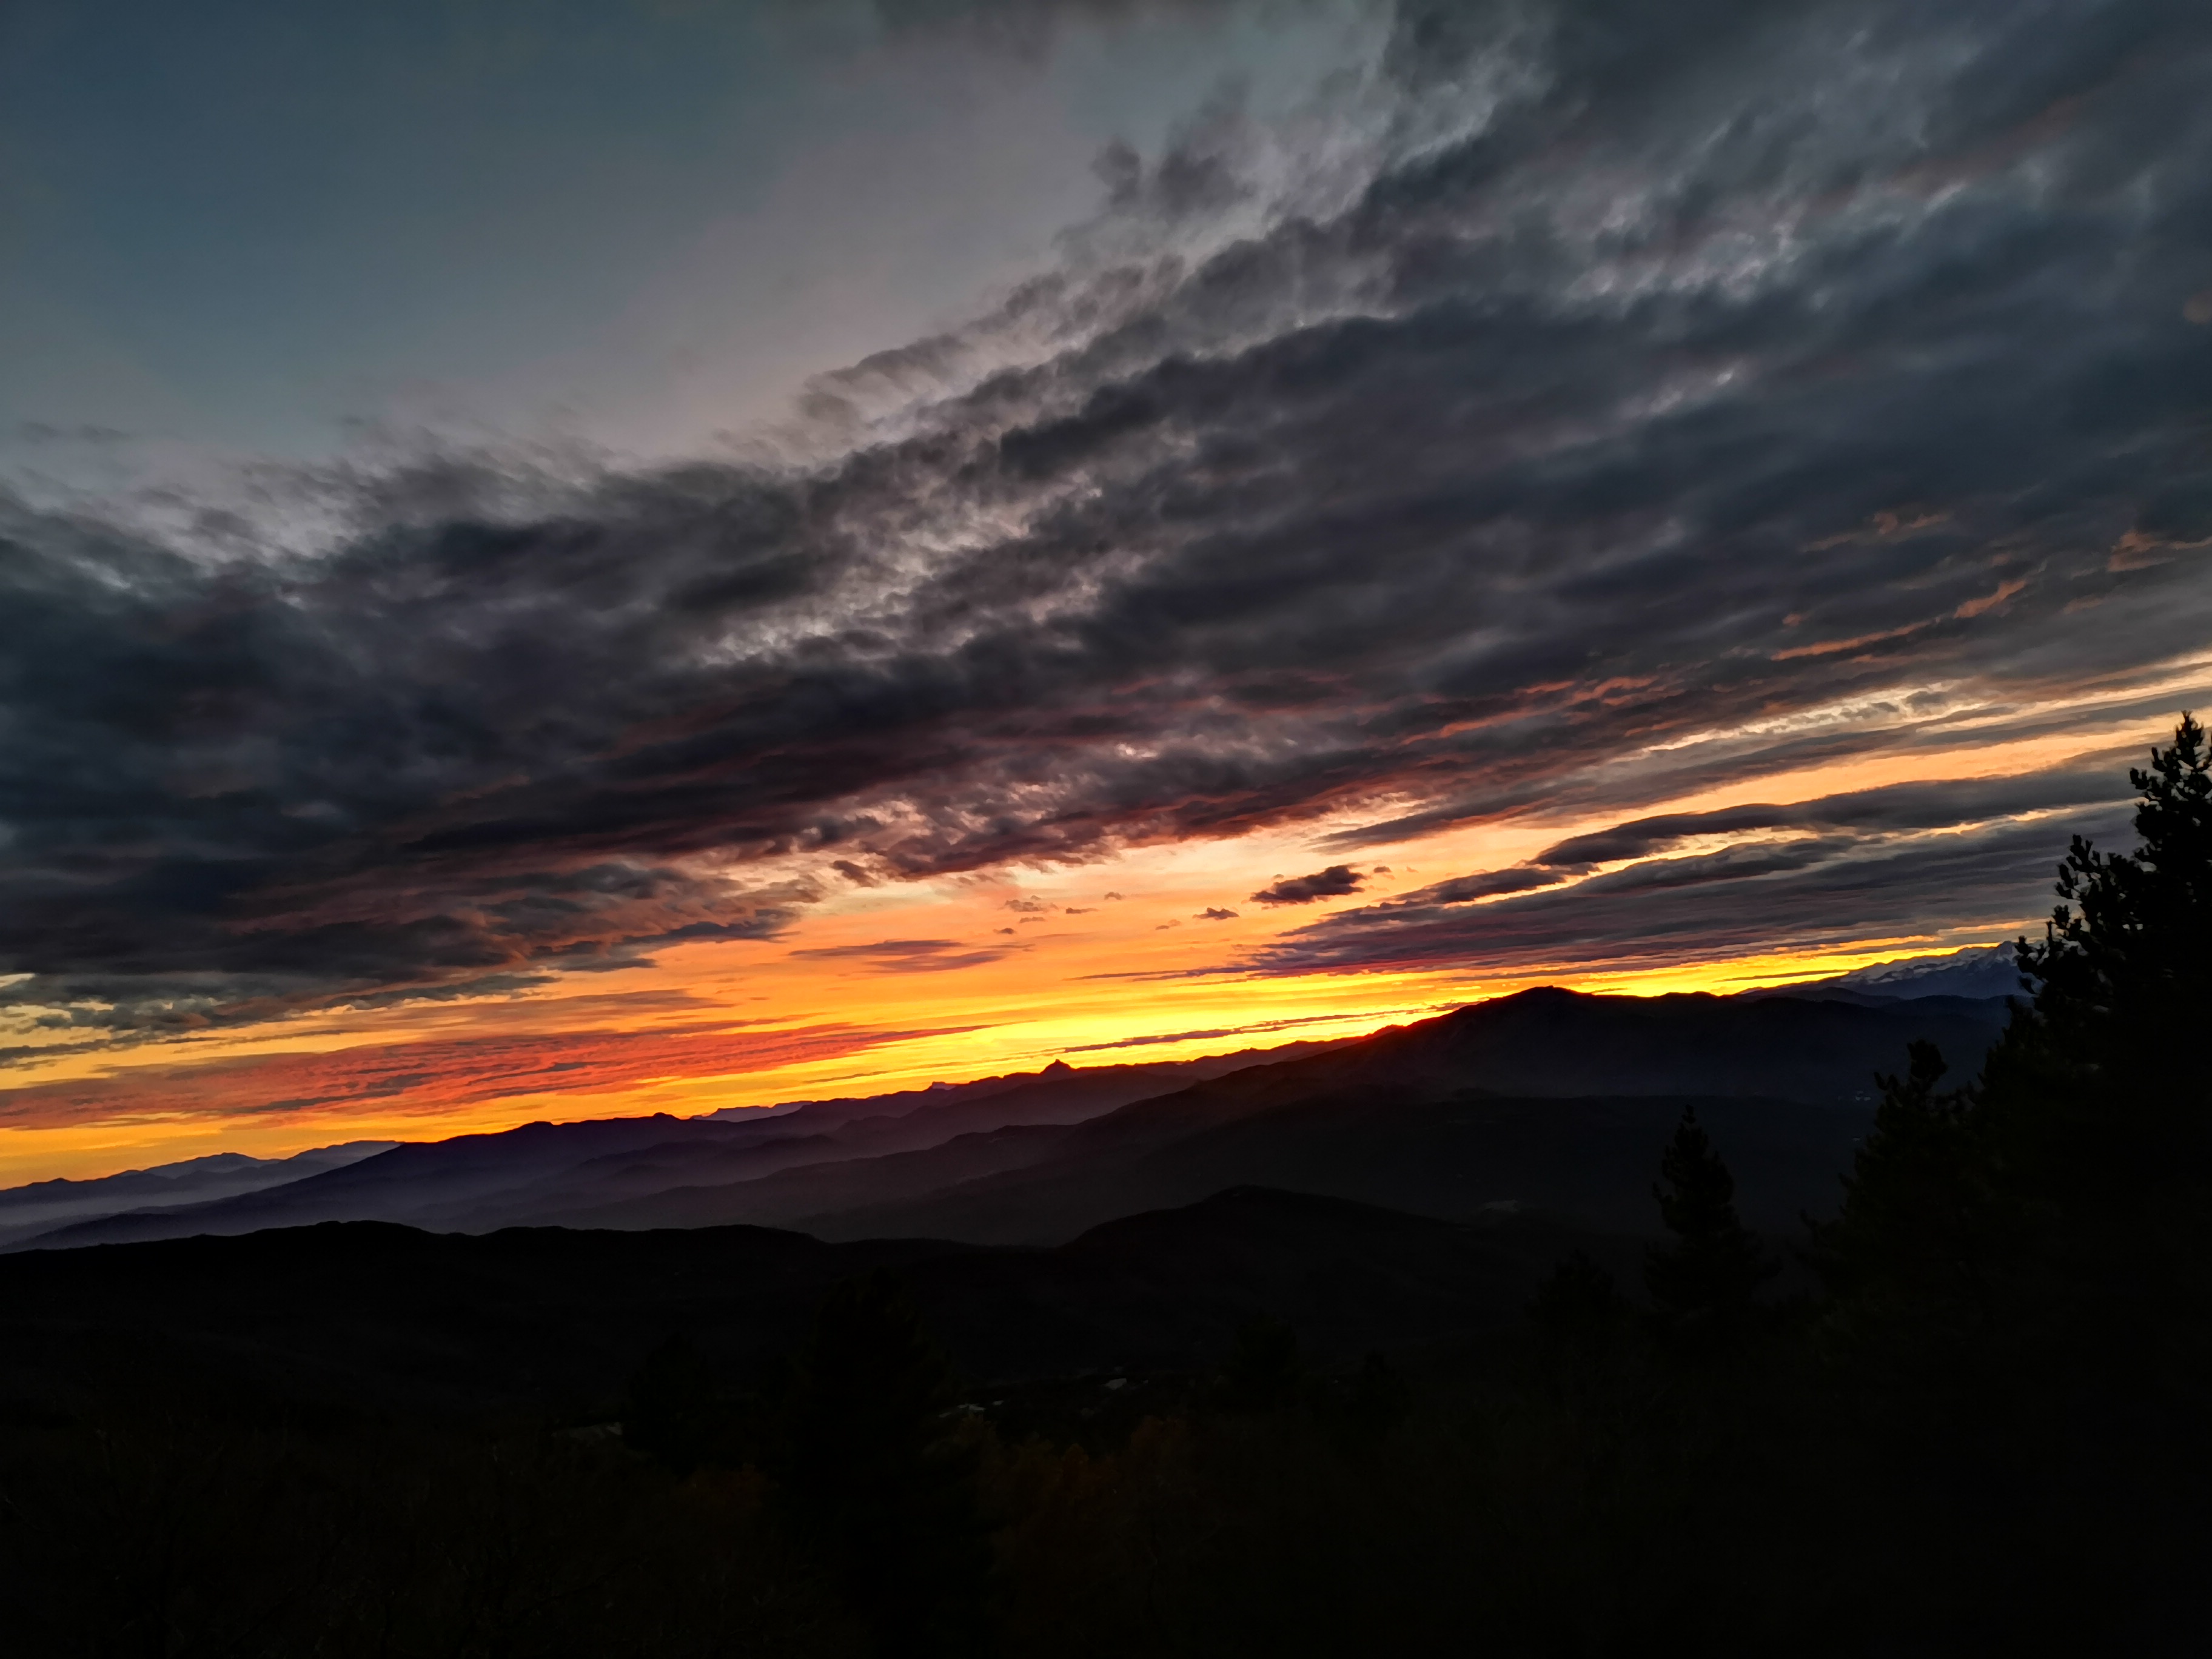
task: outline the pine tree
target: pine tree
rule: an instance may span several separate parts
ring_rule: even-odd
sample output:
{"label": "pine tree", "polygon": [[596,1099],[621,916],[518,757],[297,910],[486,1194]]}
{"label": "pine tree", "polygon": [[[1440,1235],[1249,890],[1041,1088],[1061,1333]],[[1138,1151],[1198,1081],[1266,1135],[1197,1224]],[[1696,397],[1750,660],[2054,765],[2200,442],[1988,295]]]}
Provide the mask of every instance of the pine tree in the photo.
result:
{"label": "pine tree", "polygon": [[1934,1331],[1994,1316],[1998,1302],[2041,1305],[2046,1328],[2054,1296],[2093,1303],[2197,1256],[2212,1191],[2212,1097],[2194,1034],[2212,1004],[2212,781],[2202,725],[2185,713],[2170,749],[2153,748],[2149,769],[2132,769],[2138,849],[2109,855],[2077,835],[2057,872],[2058,902],[2039,944],[2020,940],[2015,951],[2033,1000],[2020,1002],[1975,1085],[1939,1094],[1940,1056],[1917,1044],[1908,1080],[1887,1079],[1875,1129],[1859,1155],[1838,1221],[1820,1232],[1814,1255],[1832,1288],[1854,1298],[1853,1317],[1871,1318],[1875,1302],[1918,1304],[1918,1323]]}
{"label": "pine tree", "polygon": [[2171,749],[2152,749],[2149,770],[2130,769],[2130,782],[2141,797],[2133,824],[2141,843],[2135,854],[2106,855],[2077,835],[2057,875],[2058,903],[2039,946],[2021,939],[2017,946],[2024,974],[2039,983],[2034,1013],[2053,1036],[2082,1044],[2081,1060],[2092,1066],[2112,1058],[2113,1036],[2202,1016],[2208,979],[2206,927],[2212,923],[2212,759],[2206,755],[2203,727],[2185,710]]}
{"label": "pine tree", "polygon": [[2004,1553],[2043,1562],[2053,1597],[2095,1629],[2116,1605],[2158,1603],[2184,1620],[2197,1613],[2172,1588],[2191,1581],[2207,1542],[2202,1493],[2212,1481],[2212,1105],[2201,1036],[2212,1001],[2212,792],[2203,727],[2185,714],[2172,744],[2129,776],[2138,794],[2136,851],[2108,855],[2077,836],[2058,872],[2058,902],[2041,942],[2016,947],[2033,1000],[2021,1000],[1972,1086],[1943,1092],[1939,1055],[1918,1044],[1906,1079],[1883,1079],[1885,1101],[1847,1186],[1842,1215],[1818,1235],[1814,1258],[1837,1296],[1821,1324],[1830,1384],[1871,1434],[1862,1450],[1886,1461],[1900,1504],[1941,1495],[1953,1512],[1929,1524],[1962,1533],[2010,1528]]}
{"label": "pine tree", "polygon": [[2207,1309],[2205,1264],[2212,1246],[2212,1093],[2200,1036],[2212,1012],[2212,776],[2203,726],[2185,713],[2171,748],[2153,750],[2151,768],[2129,773],[2140,798],[2133,823],[2141,843],[2133,853],[2106,855],[2077,836],[2058,875],[2059,899],[2041,944],[2019,946],[2023,971],[2038,987],[2032,1008],[2021,1010],[1987,1060],[1972,1118],[1974,1174],[1993,1196],[1989,1228],[2014,1303],[2035,1302],[2044,1328],[2081,1329],[2099,1349],[2152,1365],[2146,1343],[2170,1354],[2182,1327],[2200,1325]]}
{"label": "pine tree", "polygon": [[1645,1258],[1644,1279],[1668,1334],[1692,1346],[1720,1346],[1741,1335],[1753,1320],[1758,1288],[1778,1269],[1740,1219],[1734,1204],[1734,1179],[1696,1119],[1694,1109],[1686,1109],[1662,1159],[1661,1182],[1652,1188],[1673,1243],[1652,1248]]}
{"label": "pine tree", "polygon": [[[2105,854],[2077,836],[2058,873],[2059,900],[2040,945],[2018,944],[2022,973],[2038,987],[2032,1008],[2017,1016],[1986,1064],[1984,1092],[1992,1097],[1988,1147],[2021,1202],[2073,1209],[2127,1206],[2197,1169],[2212,1152],[2212,1110],[2197,1034],[2212,1007],[2212,773],[2203,726],[2185,713],[2170,749],[2153,749],[2151,768],[2129,773],[2141,798],[2133,823],[2141,844],[2133,854]],[[2085,1135],[2096,1140],[2095,1157],[2083,1159]]]}

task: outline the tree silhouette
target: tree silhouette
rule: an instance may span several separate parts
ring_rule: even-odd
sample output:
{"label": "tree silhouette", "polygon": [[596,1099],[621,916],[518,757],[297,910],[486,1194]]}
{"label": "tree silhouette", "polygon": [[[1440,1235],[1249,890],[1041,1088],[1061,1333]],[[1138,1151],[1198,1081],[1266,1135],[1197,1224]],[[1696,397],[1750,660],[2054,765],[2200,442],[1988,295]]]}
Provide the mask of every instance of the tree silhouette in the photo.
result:
{"label": "tree silhouette", "polygon": [[1938,1494],[1954,1508],[1933,1527],[1960,1537],[1987,1528],[2062,1574],[2102,1586],[2096,1617],[2107,1617],[2120,1573],[2148,1600],[2194,1571],[2203,1547],[2202,1492],[2212,1480],[2212,1104],[2200,1035],[2212,998],[2212,788],[2202,726],[2185,714],[2170,747],[2153,750],[2150,769],[2132,770],[2138,848],[2108,855],[2076,836],[2057,874],[2058,902],[2040,942],[2016,946],[2033,1001],[2021,1000],[1972,1087],[1943,1092],[1940,1055],[1917,1044],[1906,1079],[1884,1079],[1884,1103],[1848,1182],[1841,1216],[1817,1236],[1814,1261],[1838,1296],[1820,1324],[1831,1384],[1878,1433],[1902,1503]]}
{"label": "tree silhouette", "polygon": [[2084,1043],[2090,1051],[2080,1057],[2092,1065],[2104,1058],[2099,1028],[2159,1026],[2175,1015],[2199,1016],[2207,978],[2205,927],[2212,921],[2212,758],[2206,755],[2204,728],[2185,710],[2171,749],[2153,749],[2151,768],[2130,770],[2130,783],[2142,797],[2133,823],[2141,844],[2134,854],[2104,854],[2077,835],[2058,871],[2057,905],[2040,945],[2021,940],[2016,946],[2024,975],[2039,984],[2034,1013],[2055,1036]]}
{"label": "tree silhouette", "polygon": [[1758,1287],[1778,1269],[1742,1224],[1734,1205],[1734,1179],[1698,1122],[1693,1108],[1686,1109],[1662,1159],[1661,1181],[1652,1189],[1673,1243],[1650,1249],[1644,1262],[1644,1279],[1668,1333],[1693,1346],[1721,1344],[1741,1333],[1752,1319]]}
{"label": "tree silhouette", "polygon": [[1969,1164],[1977,1091],[1971,1087],[1947,1091],[1937,1088],[1948,1069],[1936,1045],[1917,1040],[1908,1045],[1909,1068],[1905,1078],[1876,1074],[1882,1097],[1872,1128],[1856,1156],[1853,1173],[1845,1179],[1845,1204],[1835,1221],[1814,1225],[1814,1244],[1807,1257],[1832,1291],[1871,1293],[1877,1285],[1904,1277],[1958,1272],[1975,1256],[1980,1191]]}
{"label": "tree silhouette", "polygon": [[2077,835],[2057,872],[2058,902],[2040,943],[2018,942],[2017,957],[2034,999],[2020,1003],[1974,1087],[1939,1095],[1940,1056],[1917,1044],[1907,1081],[1883,1079],[1884,1104],[1849,1183],[1844,1211],[1815,1252],[1833,1287],[1859,1296],[1858,1317],[1870,1315],[1867,1297],[2038,1302],[2068,1294],[2088,1305],[2090,1281],[2148,1286],[2166,1267],[2195,1258],[2212,1198],[2212,1103],[2195,1033],[2212,1000],[2212,786],[2203,726],[2185,713],[2170,748],[2154,748],[2149,769],[2130,769],[2140,846],[2133,854],[2105,854]]}
{"label": "tree silhouette", "polygon": [[[2151,768],[2129,773],[2141,797],[2133,823],[2141,844],[2133,854],[2106,854],[2077,836],[2058,872],[2058,898],[2041,944],[2017,944],[2022,974],[2038,987],[2032,1008],[2019,1012],[1985,1065],[1984,1093],[1992,1099],[1986,1138],[2022,1202],[2112,1206],[2166,1185],[2212,1153],[2205,1079],[2199,1050],[2191,1041],[2212,1000],[2212,773],[2203,726],[2185,713],[2169,749],[2153,749]],[[2085,1168],[2080,1150],[2083,1136],[2094,1136],[2099,1153]]]}
{"label": "tree silhouette", "polygon": [[2212,793],[2203,726],[2185,714],[2170,748],[2152,748],[2149,767],[2127,775],[2139,796],[2133,854],[2106,854],[2076,836],[2057,872],[2058,902],[2038,945],[2021,939],[2016,956],[2033,1001],[2021,1000],[1972,1086],[1940,1094],[1941,1055],[1917,1043],[1908,1079],[1882,1079],[1882,1107],[1847,1184],[1841,1216],[1818,1233],[1813,1260],[1841,1300],[1831,1322],[1889,1374],[1978,1399],[2033,1373],[2049,1387],[2105,1387],[2089,1376],[2174,1376],[2202,1364],[2212,1299],[2200,1268],[2212,1244],[2212,1100],[2197,1033],[2212,1004]]}
{"label": "tree silhouette", "polygon": [[782,1506],[797,1540],[820,1564],[871,1632],[877,1652],[890,1659],[978,1652],[989,1548],[976,1504],[973,1455],[948,1435],[947,1413],[953,1401],[950,1367],[890,1274],[879,1273],[833,1287],[817,1313],[810,1341],[793,1367],[772,1473],[778,1478]]}

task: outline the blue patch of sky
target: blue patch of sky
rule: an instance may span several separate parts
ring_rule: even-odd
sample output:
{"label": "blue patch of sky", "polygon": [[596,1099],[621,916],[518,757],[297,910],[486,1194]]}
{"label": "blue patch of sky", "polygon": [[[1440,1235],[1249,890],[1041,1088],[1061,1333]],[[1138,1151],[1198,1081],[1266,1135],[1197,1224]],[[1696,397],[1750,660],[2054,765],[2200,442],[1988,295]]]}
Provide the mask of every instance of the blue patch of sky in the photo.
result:
{"label": "blue patch of sky", "polygon": [[[1115,136],[1149,149],[1226,74],[1295,82],[1330,33],[1281,31],[1266,15],[1158,15],[1133,26],[1071,30],[1039,61],[950,38],[884,40],[866,5],[606,3],[606,0],[393,0],[344,7],[268,0],[8,0],[0,25],[0,422],[97,422],[233,449],[312,456],[341,443],[348,418],[379,417],[415,386],[456,388],[478,415],[524,422],[532,398],[650,397],[678,334],[786,391],[802,368],[789,354],[847,355],[895,344],[1048,254],[1052,232],[1097,203],[1088,158]],[[869,180],[907,151],[945,160],[940,173],[886,195]],[[846,248],[866,277],[849,295],[809,295]],[[730,351],[717,341],[748,332],[770,345]],[[659,337],[640,307],[675,319]],[[807,308],[843,306],[832,328]]]}

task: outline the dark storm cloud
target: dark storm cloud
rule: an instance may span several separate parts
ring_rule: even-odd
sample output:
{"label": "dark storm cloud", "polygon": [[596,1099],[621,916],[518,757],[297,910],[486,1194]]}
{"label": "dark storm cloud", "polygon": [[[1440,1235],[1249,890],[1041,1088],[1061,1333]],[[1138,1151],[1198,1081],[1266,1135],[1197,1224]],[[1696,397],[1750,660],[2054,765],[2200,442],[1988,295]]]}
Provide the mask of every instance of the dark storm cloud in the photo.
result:
{"label": "dark storm cloud", "polygon": [[[1270,972],[1419,969],[1468,963],[1499,974],[1593,960],[1640,966],[1709,961],[1746,951],[1809,948],[1978,924],[1997,927],[2048,908],[2057,864],[2072,830],[2121,842],[2130,822],[2121,770],[2052,772],[1960,785],[1953,800],[1922,784],[1840,795],[1788,808],[1761,807],[1652,818],[1560,844],[1536,863],[1559,865],[1561,852],[1589,855],[1569,867],[1629,857],[1639,861],[1577,881],[1561,868],[1525,867],[1457,878],[1323,919],[1259,950],[1237,969]],[[1681,856],[1655,856],[1689,838],[1784,830],[1784,834]]]}
{"label": "dark storm cloud", "polygon": [[[2154,2],[1669,7],[1610,3],[1405,8],[1382,81],[1341,112],[1364,173],[1268,196],[1214,120],[1148,161],[1068,268],[1028,287],[988,326],[1047,347],[996,357],[956,333],[870,375],[920,386],[843,459],[809,470],[709,466],[562,480],[461,459],[335,483],[361,528],[325,556],[210,563],[90,519],[0,509],[0,965],[9,1000],[53,1021],[153,1030],[631,963],[666,939],[773,937],[851,870],[878,880],[1085,859],[1144,840],[1231,834],[1341,808],[1382,818],[1339,845],[1582,799],[1636,806],[1672,783],[1851,756],[1881,727],[1907,744],[1978,697],[2031,726],[2042,694],[2204,645],[2212,329],[2192,321],[2212,273],[2212,13]],[[1954,843],[1847,848],[1881,826],[1838,823],[1832,856],[1662,890],[1551,887],[1486,906],[1458,949],[1520,951],[1516,927],[1604,900],[1606,921],[1527,935],[1623,952],[1691,933],[1716,890],[1757,894],[1746,939],[1788,915],[1961,915],[2002,886]],[[1246,231],[1206,245],[1188,227],[1231,200]],[[1334,918],[1279,962],[1331,961]],[[1565,866],[1469,878],[1534,888]]]}
{"label": "dark storm cloud", "polygon": [[[2012,824],[1904,844],[1856,848],[1839,840],[1813,847],[1734,851],[1620,872],[1632,880],[1605,877],[1457,910],[1411,908],[1379,915],[1358,912],[1299,931],[1243,966],[1268,973],[1474,967],[1499,975],[1599,963],[1636,968],[1700,963],[1737,954],[1808,949],[1974,926],[2004,929],[2047,901],[2055,862],[2050,827]],[[2118,812],[2088,824],[2109,831],[2125,826]]]}
{"label": "dark storm cloud", "polygon": [[2122,792],[2120,784],[2134,751],[2098,757],[2095,762],[2059,772],[1948,782],[1896,785],[1782,806],[1755,805],[1706,812],[1668,814],[1646,817],[1557,843],[1529,861],[1534,866],[1582,866],[1650,856],[1692,837],[1780,830],[1890,832],[1942,828],[1983,819],[2065,807],[2107,805]]}
{"label": "dark storm cloud", "polygon": [[1449,904],[1525,891],[1556,884],[1567,878],[1555,871],[1522,867],[1474,873],[1449,880],[1422,890],[1421,896],[1435,903]]}
{"label": "dark storm cloud", "polygon": [[1347,896],[1358,890],[1366,878],[1346,865],[1335,865],[1304,877],[1280,878],[1250,896],[1251,901],[1266,906],[1303,905],[1327,898]]}

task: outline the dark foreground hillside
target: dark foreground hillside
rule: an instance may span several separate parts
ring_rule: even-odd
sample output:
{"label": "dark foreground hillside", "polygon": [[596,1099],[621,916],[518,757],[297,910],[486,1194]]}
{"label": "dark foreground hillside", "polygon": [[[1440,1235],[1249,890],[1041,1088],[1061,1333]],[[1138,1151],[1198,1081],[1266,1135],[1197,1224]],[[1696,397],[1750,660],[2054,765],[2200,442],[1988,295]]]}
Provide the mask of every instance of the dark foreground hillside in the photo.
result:
{"label": "dark foreground hillside", "polygon": [[469,1237],[366,1223],[0,1258],[0,1318],[10,1339],[0,1362],[0,1400],[20,1418],[63,1418],[90,1401],[132,1410],[188,1402],[196,1409],[467,1421],[501,1415],[549,1424],[616,1419],[625,1381],[658,1343],[681,1337],[733,1385],[746,1384],[799,1344],[830,1287],[879,1269],[894,1271],[963,1376],[980,1386],[1127,1369],[1187,1372],[1209,1366],[1255,1316],[1286,1322],[1324,1362],[1357,1361],[1365,1352],[1509,1328],[1545,1271],[1570,1244],[1609,1245],[1522,1216],[1464,1224],[1303,1194],[1246,1187],[1186,1208],[1124,1218],[1054,1249],[985,1249],[917,1239],[828,1244],[799,1234],[742,1227],[628,1233],[532,1229]]}
{"label": "dark foreground hillside", "polygon": [[[11,1255],[0,1273],[0,1619],[21,1653],[860,1654],[872,1650],[846,1599],[792,1538],[769,1480],[782,1356],[803,1352],[825,1293],[887,1271],[948,1347],[963,1389],[932,1398],[924,1421],[967,1444],[996,1514],[1037,1482],[1067,1498],[1119,1457],[1212,1409],[1217,1369],[1256,1330],[1296,1340],[1297,1360],[1262,1370],[1289,1405],[1310,1384],[1354,1407],[1364,1355],[1459,1355],[1513,1339],[1524,1303],[1572,1242],[1626,1259],[1629,1248],[1519,1215],[1454,1224],[1310,1195],[1240,1188],[1185,1209],[1121,1218],[1054,1249],[984,1249],[915,1239],[830,1245],[800,1235],[744,1227],[633,1233],[532,1230],[443,1237],[376,1223]],[[1405,1381],[1392,1370],[1377,1425],[1398,1415]],[[1012,1642],[1011,1601],[991,1614]],[[676,1397],[653,1381],[675,1364]]]}

